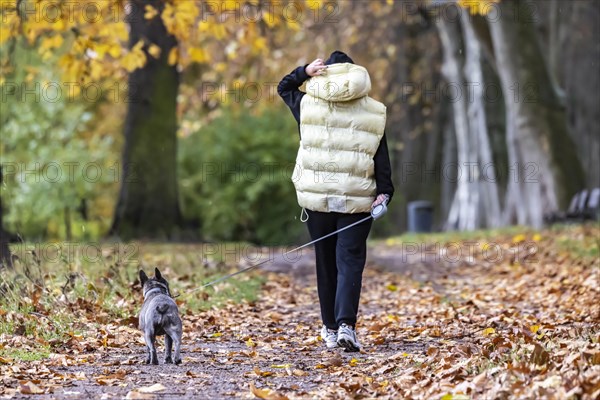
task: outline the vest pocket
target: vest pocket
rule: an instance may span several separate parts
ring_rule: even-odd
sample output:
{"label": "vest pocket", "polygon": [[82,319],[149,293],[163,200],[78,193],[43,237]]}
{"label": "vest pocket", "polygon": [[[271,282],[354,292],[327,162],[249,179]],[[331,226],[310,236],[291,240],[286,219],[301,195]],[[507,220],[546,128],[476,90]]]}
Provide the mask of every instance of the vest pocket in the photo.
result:
{"label": "vest pocket", "polygon": [[346,213],[347,211],[347,196],[333,195],[327,195],[327,203],[329,212],[333,212]]}

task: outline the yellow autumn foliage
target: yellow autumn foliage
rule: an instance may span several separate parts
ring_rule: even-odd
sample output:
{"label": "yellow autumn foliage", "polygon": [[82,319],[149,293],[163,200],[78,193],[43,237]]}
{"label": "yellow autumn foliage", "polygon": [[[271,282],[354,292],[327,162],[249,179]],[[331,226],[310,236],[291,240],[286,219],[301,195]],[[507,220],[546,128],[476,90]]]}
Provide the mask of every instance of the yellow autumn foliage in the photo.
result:
{"label": "yellow autumn foliage", "polygon": [[492,11],[495,4],[499,2],[499,0],[457,0],[457,3],[462,7],[468,10],[471,14],[476,15],[474,14],[486,15]]}
{"label": "yellow autumn foliage", "polygon": [[131,50],[122,60],[122,65],[128,72],[132,72],[136,69],[144,66],[147,59],[146,55],[142,50],[144,43],[140,40]]}
{"label": "yellow autumn foliage", "polygon": [[[17,0],[0,0],[0,16],[2,20],[0,27],[0,46],[9,46],[18,38],[36,50],[45,62],[55,62],[62,72],[62,79],[69,82],[94,82],[100,84],[104,81],[114,81],[144,66],[149,57],[158,59],[165,50],[169,64],[178,66],[180,71],[193,63],[214,63],[222,67],[215,70],[216,74],[230,73],[222,65],[229,60],[268,54],[274,37],[283,37],[291,32],[301,31],[305,22],[313,22],[335,0],[286,0],[275,3],[264,2],[257,0],[219,0],[208,2],[197,0],[169,0],[151,5],[146,4],[140,11],[145,20],[161,19],[168,33],[174,36],[179,46],[173,49],[165,49],[145,38],[130,49],[128,18],[132,11],[131,3],[121,0],[79,0],[75,2],[62,2],[54,0],[37,0],[27,1],[27,13],[17,13]],[[3,60],[0,81],[12,70],[9,58]]]}

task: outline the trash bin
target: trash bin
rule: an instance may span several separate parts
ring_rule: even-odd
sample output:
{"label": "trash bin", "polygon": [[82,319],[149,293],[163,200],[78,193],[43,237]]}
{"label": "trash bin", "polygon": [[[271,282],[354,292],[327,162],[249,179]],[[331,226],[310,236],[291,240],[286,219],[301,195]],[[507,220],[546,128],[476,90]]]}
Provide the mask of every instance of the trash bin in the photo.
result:
{"label": "trash bin", "polygon": [[432,232],[433,216],[433,204],[428,201],[415,201],[408,203],[408,232]]}

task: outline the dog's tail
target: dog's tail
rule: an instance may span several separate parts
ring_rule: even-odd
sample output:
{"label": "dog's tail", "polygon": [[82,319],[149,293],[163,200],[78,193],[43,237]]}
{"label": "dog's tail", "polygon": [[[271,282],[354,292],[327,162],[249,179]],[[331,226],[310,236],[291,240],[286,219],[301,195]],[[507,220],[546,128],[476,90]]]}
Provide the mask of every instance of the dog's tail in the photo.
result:
{"label": "dog's tail", "polygon": [[167,310],[169,306],[168,304],[161,304],[157,306],[156,309],[160,314],[164,314]]}

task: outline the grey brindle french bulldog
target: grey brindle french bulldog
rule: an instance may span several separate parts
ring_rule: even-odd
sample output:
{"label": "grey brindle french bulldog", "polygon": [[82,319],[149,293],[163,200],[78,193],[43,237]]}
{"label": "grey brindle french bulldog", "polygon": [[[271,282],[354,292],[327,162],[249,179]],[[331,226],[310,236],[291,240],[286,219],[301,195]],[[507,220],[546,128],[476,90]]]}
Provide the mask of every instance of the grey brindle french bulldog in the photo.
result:
{"label": "grey brindle french bulldog", "polygon": [[[181,364],[180,350],[182,333],[182,322],[179,316],[177,305],[171,296],[168,283],[162,276],[158,268],[155,268],[155,278],[149,278],[142,269],[139,272],[140,281],[143,289],[144,301],[139,317],[139,327],[144,333],[145,342],[148,348],[148,356],[146,363],[158,364],[158,359],[155,344],[155,339],[157,335],[165,335],[165,363],[170,363]],[[174,347],[174,356],[172,359],[172,350]]]}

